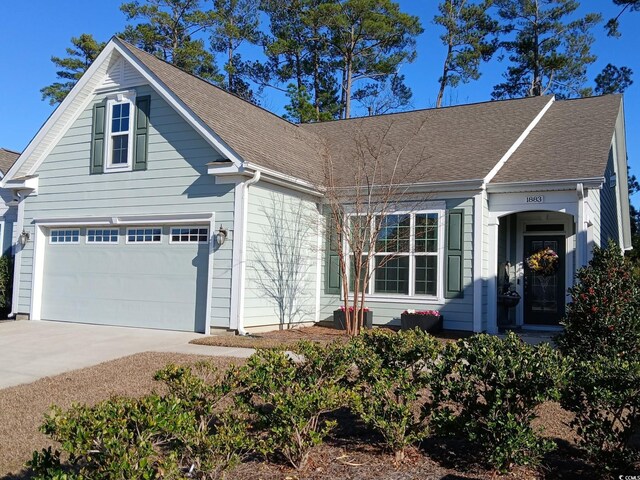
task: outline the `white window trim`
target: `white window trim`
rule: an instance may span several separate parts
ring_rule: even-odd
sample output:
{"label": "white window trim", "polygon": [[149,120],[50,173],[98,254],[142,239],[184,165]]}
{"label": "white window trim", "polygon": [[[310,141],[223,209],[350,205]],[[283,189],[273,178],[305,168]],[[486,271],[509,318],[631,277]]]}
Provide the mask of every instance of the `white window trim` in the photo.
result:
{"label": "white window trim", "polygon": [[[136,91],[117,92],[107,97],[107,110],[105,132],[104,173],[109,173],[127,171],[132,171],[133,163],[133,144],[135,113],[135,107]],[[112,124],[113,106],[117,104],[123,104],[130,103],[129,122],[129,129],[126,134],[128,135],[128,141],[127,164],[112,164],[112,146],[113,134],[111,130]],[[124,132],[118,132],[117,136],[124,135]]]}
{"label": "white window trim", "polygon": [[[51,229],[48,233],[48,237],[49,244],[56,245],[62,245],[79,244],[81,235],[81,229],[77,228],[66,228],[62,227],[60,228],[55,228]],[[52,242],[52,233],[55,231],[68,231],[66,230],[73,231],[78,231],[78,240],[76,241],[70,240],[72,241]]]}
{"label": "white window trim", "polygon": [[[367,302],[412,303],[426,303],[434,305],[441,305],[445,304],[444,293],[444,275],[445,237],[446,208],[425,208],[413,211],[396,210],[384,213],[387,215],[410,215],[411,232],[410,237],[410,251],[399,255],[409,257],[409,294],[390,294],[374,293],[375,277],[376,272],[374,267],[376,254],[369,255],[370,269],[372,273],[368,286],[366,297]],[[415,256],[433,256],[415,252],[415,214],[433,214],[438,214],[438,225],[437,264],[438,268],[437,279],[437,295],[424,295],[415,293]],[[351,254],[348,247],[348,243],[345,239],[343,250],[347,256]],[[347,262],[347,280],[350,284],[350,262]],[[347,214],[345,221],[349,222],[349,217],[359,216],[356,214]],[[354,298],[351,291],[348,299]]]}
{"label": "white window trim", "polygon": [[[208,244],[211,240],[211,231],[208,225],[169,225],[169,232],[168,236],[169,240],[169,244],[174,245],[181,245]],[[207,229],[207,241],[176,241],[172,240],[173,234],[172,232],[174,228],[183,229]]]}
{"label": "white window trim", "polygon": [[[99,227],[94,227],[86,228],[85,233],[85,244],[94,245],[115,245],[120,243],[121,232],[119,228],[109,227],[110,226],[103,227],[97,226]],[[89,235],[90,237],[89,230],[95,230],[110,231],[114,230],[117,231],[117,240],[114,242],[110,240],[108,241],[89,241]]]}
{"label": "white window trim", "polygon": [[[154,225],[144,225],[140,226],[127,226],[125,234],[125,243],[129,245],[148,245],[153,244],[158,245],[163,243],[164,231],[163,226]],[[160,241],[144,241],[146,240],[138,241],[129,241],[129,230],[138,230],[140,229],[144,230],[149,229],[160,229]]]}

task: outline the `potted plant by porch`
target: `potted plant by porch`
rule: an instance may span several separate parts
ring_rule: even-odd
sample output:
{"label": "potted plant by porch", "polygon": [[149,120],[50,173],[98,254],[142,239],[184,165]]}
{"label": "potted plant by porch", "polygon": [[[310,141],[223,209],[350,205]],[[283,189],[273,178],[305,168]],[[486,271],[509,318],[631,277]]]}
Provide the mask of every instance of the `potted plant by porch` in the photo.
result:
{"label": "potted plant by porch", "polygon": [[[346,330],[346,322],[345,307],[341,305],[340,309],[334,311],[333,316],[334,328],[341,330]],[[367,307],[363,307],[363,327],[367,329],[373,329],[373,312]],[[354,310],[354,306],[349,306],[349,311],[351,314]]]}
{"label": "potted plant by porch", "polygon": [[401,330],[408,330],[416,328],[432,333],[437,333],[441,331],[443,326],[443,317],[438,311],[430,310],[419,311],[417,310],[405,310],[401,315]]}

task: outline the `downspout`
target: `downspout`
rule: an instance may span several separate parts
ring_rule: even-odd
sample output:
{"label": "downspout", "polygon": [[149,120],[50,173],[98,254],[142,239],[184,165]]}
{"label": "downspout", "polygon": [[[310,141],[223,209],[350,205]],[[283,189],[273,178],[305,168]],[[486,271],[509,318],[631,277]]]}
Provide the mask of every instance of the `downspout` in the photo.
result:
{"label": "downspout", "polygon": [[242,234],[240,256],[240,277],[239,281],[238,302],[237,329],[239,335],[247,335],[244,325],[244,308],[245,292],[246,274],[247,240],[249,197],[249,187],[259,181],[262,173],[257,169],[251,178],[243,184],[243,195]]}
{"label": "downspout", "polygon": [[577,230],[576,234],[577,238],[577,267],[580,268],[586,265],[587,244],[586,240],[585,217],[584,187],[582,183],[577,183],[576,190],[578,198],[578,207],[577,211],[578,215],[577,222]]}

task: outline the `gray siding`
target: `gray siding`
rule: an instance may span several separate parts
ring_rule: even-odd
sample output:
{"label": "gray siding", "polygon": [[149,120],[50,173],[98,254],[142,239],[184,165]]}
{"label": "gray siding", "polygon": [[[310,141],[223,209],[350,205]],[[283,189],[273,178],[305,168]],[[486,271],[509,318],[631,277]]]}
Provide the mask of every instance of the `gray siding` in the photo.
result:
{"label": "gray siding", "polygon": [[[316,295],[318,252],[318,230],[319,214],[315,200],[293,191],[261,182],[249,188],[247,232],[247,260],[244,317],[244,326],[249,328],[278,325],[281,323],[276,298],[268,293],[262,284],[270,278],[264,272],[265,267],[269,268],[271,273],[280,271],[286,274],[297,270],[301,288],[296,302],[300,309],[300,315],[296,318],[296,322],[313,322],[316,318]],[[286,254],[279,261],[274,249],[277,242],[283,242],[286,249],[291,249],[292,241],[301,233],[305,233],[304,238],[300,238],[303,254],[299,261]]]}
{"label": "gray siding", "polygon": [[[151,95],[148,166],[147,171],[125,172],[89,175],[89,161],[93,103],[88,106],[49,154],[38,170],[39,180],[39,194],[25,199],[25,229],[34,234],[33,220],[46,218],[141,214],[169,214],[214,212],[216,224],[233,231],[234,194],[232,185],[217,185],[213,177],[207,174],[206,163],[219,158],[219,154],[162,99],[149,86],[136,88],[138,95]],[[230,238],[214,255],[211,326],[228,327],[230,308],[232,242]],[[32,272],[33,242],[29,242],[23,252],[20,275],[19,312],[28,313],[30,308]],[[100,102],[103,96],[98,96],[93,102]]]}
{"label": "gray siding", "polygon": [[[386,302],[378,301],[369,296],[366,303],[373,311],[374,325],[399,325],[401,312],[406,309],[439,310],[444,317],[444,328],[454,330],[472,331],[473,325],[473,199],[451,199],[446,201],[446,209],[464,209],[464,259],[463,280],[464,298],[446,299],[443,305],[405,301],[395,302]],[[327,295],[324,289],[326,274],[323,261],[322,276],[321,315],[320,320],[331,320],[333,311],[341,306],[340,295]],[[443,276],[439,275],[439,281],[443,281]],[[438,197],[429,199],[436,202]]]}
{"label": "gray siding", "polygon": [[[604,184],[600,193],[600,244],[605,247],[609,240],[613,240],[619,244],[618,206],[616,191],[616,187],[610,186],[610,177],[615,174],[614,160],[614,151],[611,147],[607,166],[604,175],[605,179]],[[624,186],[626,187],[626,171],[617,176],[617,182],[625,182]]]}

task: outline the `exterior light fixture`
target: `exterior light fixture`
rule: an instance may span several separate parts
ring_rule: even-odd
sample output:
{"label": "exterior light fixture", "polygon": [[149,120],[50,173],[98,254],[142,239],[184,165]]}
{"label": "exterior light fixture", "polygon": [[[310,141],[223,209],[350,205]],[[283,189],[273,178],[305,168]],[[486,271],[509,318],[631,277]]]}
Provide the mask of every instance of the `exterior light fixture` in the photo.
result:
{"label": "exterior light fixture", "polygon": [[24,230],[23,230],[19,237],[19,242],[22,247],[23,247],[26,245],[30,238],[30,233]]}
{"label": "exterior light fixture", "polygon": [[226,229],[224,229],[223,225],[220,225],[220,227],[218,231],[215,236],[216,242],[218,246],[222,246],[225,242],[228,235],[228,233]]}

